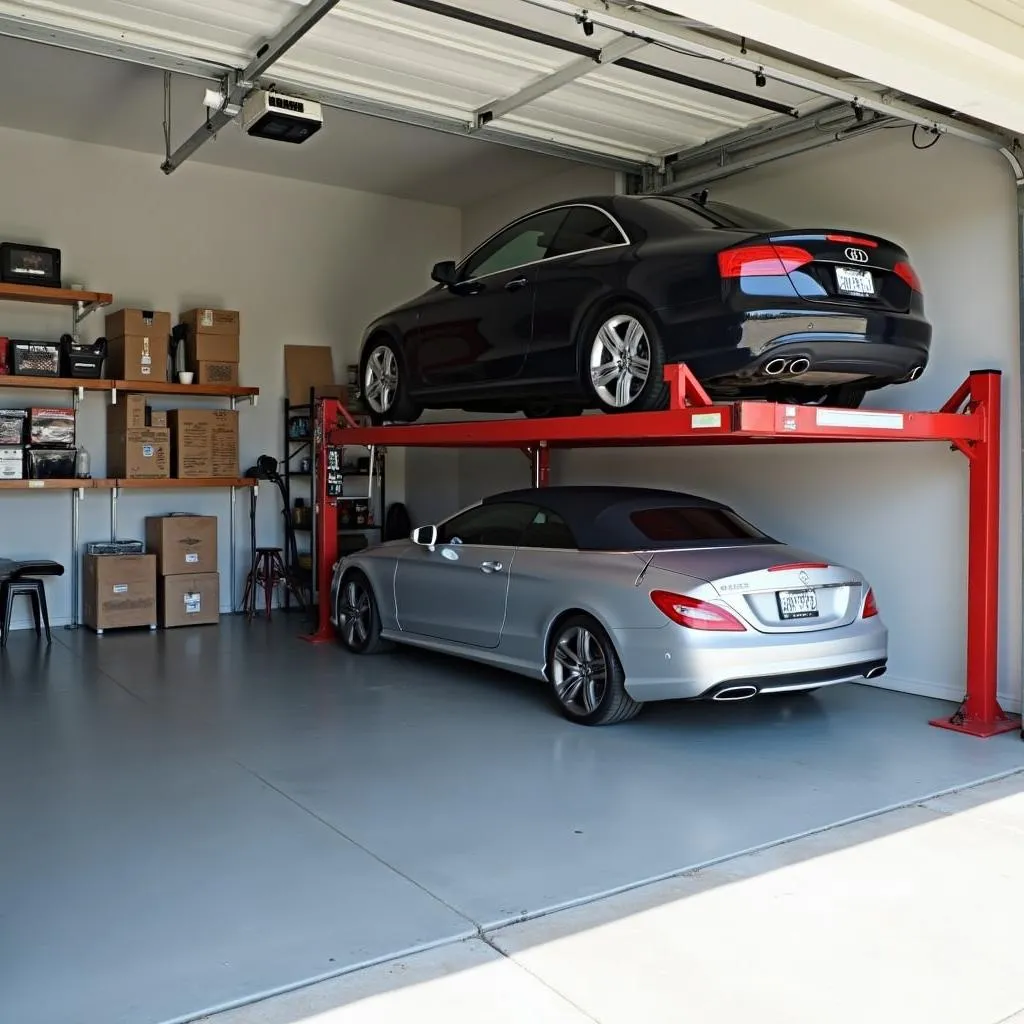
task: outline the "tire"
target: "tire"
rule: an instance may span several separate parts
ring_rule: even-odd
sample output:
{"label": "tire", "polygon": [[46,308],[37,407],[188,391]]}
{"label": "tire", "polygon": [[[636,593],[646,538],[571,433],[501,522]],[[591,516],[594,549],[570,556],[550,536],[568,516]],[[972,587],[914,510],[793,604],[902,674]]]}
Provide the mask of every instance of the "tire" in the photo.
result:
{"label": "tire", "polygon": [[339,590],[337,614],[338,623],[337,632],[341,644],[352,653],[362,655],[376,654],[386,649],[386,643],[380,636],[381,626],[379,613],[370,583],[362,572],[353,569],[343,577]]}
{"label": "tire", "polygon": [[[565,618],[552,633],[547,654],[547,677],[551,683],[554,700],[563,715],[576,724],[595,726],[616,724],[634,718],[644,706],[629,696],[624,687],[625,675],[613,644],[603,629],[590,615],[577,614]],[[589,666],[592,673],[582,679],[572,675],[581,663]]]}
{"label": "tire", "polygon": [[408,377],[403,355],[398,345],[389,337],[377,336],[367,341],[360,364],[360,379],[362,397],[369,411],[371,420],[378,425],[387,422],[414,422],[422,411],[411,398],[408,391]]}
{"label": "tire", "polygon": [[[604,310],[590,325],[582,337],[581,366],[584,388],[598,409],[608,413],[645,412],[666,408],[668,403],[668,389],[664,379],[665,355],[656,325],[644,310],[628,304],[618,304]],[[643,377],[639,371],[645,361],[646,369]],[[623,357],[633,361],[623,367]]]}
{"label": "tire", "polygon": [[555,404],[544,406],[526,406],[522,411],[525,417],[533,419],[567,417],[581,415],[583,410],[580,406],[570,405],[560,405]]}

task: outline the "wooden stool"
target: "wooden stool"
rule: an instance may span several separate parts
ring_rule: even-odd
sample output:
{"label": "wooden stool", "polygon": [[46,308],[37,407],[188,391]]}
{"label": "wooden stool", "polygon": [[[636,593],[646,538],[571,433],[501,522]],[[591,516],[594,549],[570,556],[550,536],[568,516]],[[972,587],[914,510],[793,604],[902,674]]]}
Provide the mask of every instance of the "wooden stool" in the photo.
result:
{"label": "wooden stool", "polygon": [[0,636],[0,647],[6,647],[9,638],[13,599],[18,596],[26,596],[30,598],[36,634],[42,636],[42,627],[45,627],[46,642],[49,646],[52,642],[44,585],[41,579],[21,577],[5,580],[0,586],[0,613],[3,621],[2,636]]}
{"label": "wooden stool", "polygon": [[283,585],[296,597],[301,607],[305,610],[305,603],[299,590],[288,576],[282,558],[282,549],[274,547],[258,547],[256,552],[252,567],[247,577],[243,599],[243,607],[249,620],[256,614],[257,591],[263,591],[266,618],[270,620],[274,592],[278,586]]}

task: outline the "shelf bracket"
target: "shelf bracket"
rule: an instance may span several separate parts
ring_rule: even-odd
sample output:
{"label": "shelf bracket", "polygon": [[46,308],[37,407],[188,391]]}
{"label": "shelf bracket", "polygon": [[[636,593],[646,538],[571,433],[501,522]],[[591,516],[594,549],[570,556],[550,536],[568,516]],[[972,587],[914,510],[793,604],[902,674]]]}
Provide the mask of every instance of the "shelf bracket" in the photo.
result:
{"label": "shelf bracket", "polygon": [[87,303],[79,299],[76,305],[74,320],[76,326],[93,313],[105,307],[106,303],[96,301]]}

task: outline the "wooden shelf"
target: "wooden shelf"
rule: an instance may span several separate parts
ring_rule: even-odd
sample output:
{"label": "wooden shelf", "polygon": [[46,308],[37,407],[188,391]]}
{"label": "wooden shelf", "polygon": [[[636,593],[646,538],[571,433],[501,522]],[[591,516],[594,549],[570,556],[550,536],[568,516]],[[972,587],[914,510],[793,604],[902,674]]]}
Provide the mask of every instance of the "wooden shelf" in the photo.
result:
{"label": "wooden shelf", "polygon": [[191,384],[187,385],[175,383],[154,381],[108,381],[107,384],[119,391],[131,394],[152,394],[172,396],[183,395],[199,397],[254,397],[259,395],[259,388],[231,385],[213,385]]}
{"label": "wooden shelf", "polygon": [[8,375],[0,375],[0,387],[16,389],[50,390],[55,391],[71,391],[79,388],[92,391],[110,391],[113,385],[112,381],[101,379],[75,378],[60,378]]}
{"label": "wooden shelf", "polygon": [[260,482],[252,478],[240,478],[152,479],[120,479],[113,482],[121,489],[156,490],[180,490],[240,487],[252,487]]}
{"label": "wooden shelf", "polygon": [[57,288],[42,287],[33,285],[0,283],[0,300],[25,302],[56,305],[74,306],[81,302],[88,306],[105,306],[112,304],[113,296],[109,293],[104,293]]}
{"label": "wooden shelf", "polygon": [[115,485],[115,480],[97,479],[38,479],[0,480],[0,490],[30,491],[41,490],[60,490],[67,491],[79,489],[110,489]]}

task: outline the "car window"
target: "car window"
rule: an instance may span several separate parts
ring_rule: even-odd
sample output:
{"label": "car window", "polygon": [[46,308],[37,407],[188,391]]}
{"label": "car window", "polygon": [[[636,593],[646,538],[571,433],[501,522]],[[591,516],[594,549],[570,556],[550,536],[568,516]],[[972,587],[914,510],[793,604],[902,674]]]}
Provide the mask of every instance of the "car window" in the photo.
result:
{"label": "car window", "polygon": [[442,523],[439,529],[438,544],[455,544],[501,546],[514,546],[518,545],[525,529],[535,517],[538,508],[529,504],[509,502],[478,505],[465,511]]}
{"label": "car window", "polygon": [[578,545],[571,531],[563,518],[550,510],[540,509],[526,528],[520,541],[520,547],[559,549],[577,549]]}
{"label": "car window", "polygon": [[655,205],[661,212],[669,214],[676,223],[680,230],[707,230],[711,228],[723,226],[718,218],[710,216],[703,208],[671,196],[647,196],[644,201]]}
{"label": "car window", "polygon": [[659,543],[728,540],[765,540],[766,536],[729,509],[682,507],[656,507],[633,512],[630,516],[631,521],[646,538]]}
{"label": "car window", "polygon": [[623,232],[606,213],[592,206],[577,206],[571,208],[558,232],[548,256],[558,256],[626,242]]}
{"label": "car window", "polygon": [[568,212],[565,208],[543,212],[526,218],[497,235],[472,254],[461,270],[461,277],[465,280],[510,269],[538,261],[546,257],[553,244],[556,235]]}

